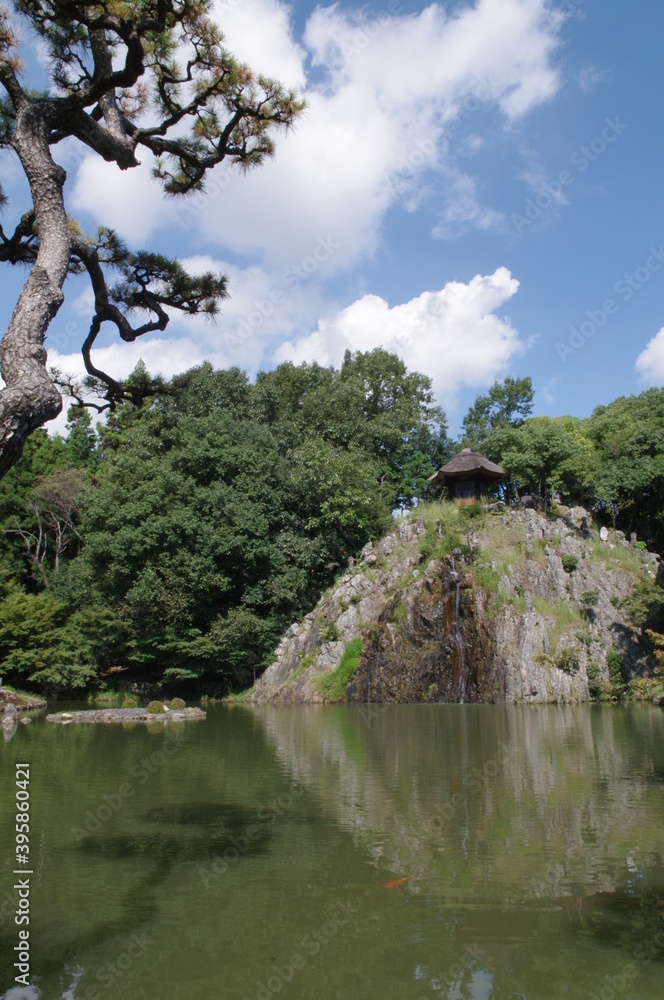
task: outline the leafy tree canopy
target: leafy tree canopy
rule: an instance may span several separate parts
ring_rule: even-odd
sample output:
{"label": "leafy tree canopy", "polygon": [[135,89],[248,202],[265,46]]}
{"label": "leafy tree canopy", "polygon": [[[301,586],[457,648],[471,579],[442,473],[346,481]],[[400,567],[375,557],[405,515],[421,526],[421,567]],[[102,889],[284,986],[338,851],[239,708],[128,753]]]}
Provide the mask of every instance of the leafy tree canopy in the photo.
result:
{"label": "leafy tree canopy", "polygon": [[479,395],[463,420],[462,445],[481,452],[491,434],[499,428],[505,426],[519,426],[532,412],[534,393],[530,377],[515,379],[507,376],[502,383],[495,382],[486,395]]}
{"label": "leafy tree canopy", "polygon": [[[40,431],[29,440],[23,458],[0,482],[0,503],[6,540],[5,571],[14,589],[5,624],[5,668],[35,682],[55,683],[60,669],[62,686],[75,687],[111,666],[124,666],[151,677],[183,682],[215,678],[219,684],[244,684],[264,667],[284,630],[314,604],[322,590],[364,544],[389,529],[393,507],[419,495],[423,479],[446,453],[445,415],[433,405],[429,381],[383,351],[347,356],[341,369],[284,365],[251,383],[241,370],[214,371],[207,363],[174,378],[162,394],[140,405],[125,399],[95,434],[84,409],[72,408],[68,440],[49,439]],[[53,625],[42,637],[46,652],[28,642],[19,657],[10,624],[17,618],[24,636],[38,614],[48,612]],[[147,375],[141,364],[127,382],[141,382]],[[37,554],[34,541],[41,523],[45,531]]]}

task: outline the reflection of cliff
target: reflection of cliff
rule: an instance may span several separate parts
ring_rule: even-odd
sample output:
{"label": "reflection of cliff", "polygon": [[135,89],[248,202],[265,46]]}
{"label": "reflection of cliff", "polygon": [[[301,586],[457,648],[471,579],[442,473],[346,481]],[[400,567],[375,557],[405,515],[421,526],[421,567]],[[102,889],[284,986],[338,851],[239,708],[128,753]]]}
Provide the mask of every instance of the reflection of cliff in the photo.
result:
{"label": "reflection of cliff", "polygon": [[315,795],[340,824],[351,831],[384,871],[414,876],[408,887],[457,904],[470,903],[479,882],[485,886],[486,899],[527,902],[615,892],[627,886],[632,866],[658,869],[662,826],[653,820],[653,798],[660,795],[664,760],[662,745],[664,717],[651,709],[633,711],[467,706],[354,706],[332,709],[301,707],[288,710],[259,705],[253,710],[280,762]]}
{"label": "reflection of cliff", "polygon": [[[655,580],[659,557],[631,546],[618,531],[601,538],[588,527],[586,513],[580,507],[553,521],[529,509],[473,518],[442,507],[416,522],[403,521],[395,532],[363,550],[360,562],[343,575],[303,621],[292,625],[275,651],[275,659],[247,697],[251,702],[297,703],[339,699],[356,702],[478,702],[577,703],[611,689],[607,653],[617,647],[629,673],[643,674],[656,665],[647,645],[642,643],[621,604],[638,583]],[[353,664],[348,663],[350,644],[362,642]],[[466,541],[462,547],[449,540]]]}

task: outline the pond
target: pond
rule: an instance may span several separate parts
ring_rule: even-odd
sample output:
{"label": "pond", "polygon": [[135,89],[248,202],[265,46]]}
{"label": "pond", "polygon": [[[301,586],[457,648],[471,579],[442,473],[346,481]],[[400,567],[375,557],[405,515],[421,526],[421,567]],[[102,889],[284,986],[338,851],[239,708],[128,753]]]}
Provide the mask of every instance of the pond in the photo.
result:
{"label": "pond", "polygon": [[[135,1000],[139,998],[253,1000],[385,1000],[549,1000],[562,997],[590,1000],[660,1000],[664,992],[664,712],[652,707],[549,707],[454,705],[295,707],[291,708],[210,706],[206,722],[142,726],[58,726],[37,721],[0,745],[0,854],[0,999],[5,1000]],[[29,763],[31,804],[30,987],[15,985],[14,787],[15,763]]]}

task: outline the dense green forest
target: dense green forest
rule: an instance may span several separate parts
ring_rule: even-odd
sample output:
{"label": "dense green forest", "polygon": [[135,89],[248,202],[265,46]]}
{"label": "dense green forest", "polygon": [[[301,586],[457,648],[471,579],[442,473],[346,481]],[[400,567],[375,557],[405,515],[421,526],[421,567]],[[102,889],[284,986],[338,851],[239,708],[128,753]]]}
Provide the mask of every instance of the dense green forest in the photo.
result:
{"label": "dense green forest", "polygon": [[[216,372],[207,363],[173,379],[159,396],[138,407],[125,402],[94,430],[87,409],[72,407],[67,438],[33,434],[18,465],[0,481],[0,526],[4,532],[0,563],[0,670],[8,682],[48,690],[80,690],[111,676],[114,668],[127,667],[131,676],[198,690],[203,682],[220,688],[245,686],[266,665],[284,629],[311,608],[351,555],[388,528],[394,511],[440,494],[426,481],[463,443],[479,449],[505,466],[510,480],[499,488],[508,501],[528,491],[547,503],[553,495],[592,507],[600,520],[637,533],[652,547],[662,548],[664,535],[664,390],[653,390],[600,407],[588,418],[531,418],[533,395],[530,379],[507,379],[476,400],[465,418],[461,442],[449,439],[444,411],[436,406],[429,378],[408,371],[398,357],[378,350],[346,355],[340,369],[286,363],[251,382],[239,368]],[[140,365],[132,377],[136,382],[147,377]]]}

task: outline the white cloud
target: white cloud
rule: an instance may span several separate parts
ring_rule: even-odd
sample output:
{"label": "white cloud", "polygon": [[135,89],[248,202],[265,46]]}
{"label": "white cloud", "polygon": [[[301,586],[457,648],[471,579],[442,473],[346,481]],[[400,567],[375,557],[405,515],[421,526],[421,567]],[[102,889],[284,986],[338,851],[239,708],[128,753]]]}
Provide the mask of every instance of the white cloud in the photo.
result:
{"label": "white cloud", "polygon": [[639,375],[640,381],[647,386],[664,386],[664,326],[650,341],[638,357],[635,365],[635,369]]}
{"label": "white cloud", "polygon": [[276,159],[245,178],[234,178],[203,218],[203,231],[208,240],[221,239],[234,250],[261,254],[267,262],[286,267],[306,255],[317,237],[331,235],[342,247],[328,267],[329,274],[373,252],[380,240],[383,217],[394,200],[413,206],[412,191],[421,186],[423,172],[442,167],[444,214],[481,229],[498,224],[499,216],[465,193],[457,199],[460,182],[448,188],[447,182],[455,167],[449,161],[446,139],[453,124],[480,107],[498,107],[510,122],[554,95],[560,83],[551,63],[560,21],[540,0],[479,0],[475,7],[463,7],[452,18],[436,3],[418,14],[373,17],[362,11],[342,10],[336,6],[315,9],[309,19],[304,37],[314,72],[307,94],[309,109],[292,134],[280,142]]}
{"label": "white cloud", "polygon": [[[308,269],[300,268],[276,275],[258,266],[243,268],[207,255],[199,255],[181,261],[186,269],[194,274],[209,270],[226,274],[229,280],[230,298],[222,302],[220,314],[215,324],[211,324],[202,317],[185,317],[172,312],[172,322],[197,337],[207,347],[215,351],[225,349],[233,359],[232,364],[239,365],[254,374],[269,362],[275,342],[297,333],[308,331],[327,307],[319,286],[312,278],[319,263],[313,256],[304,261]],[[325,245],[321,244],[318,248],[324,264]]]}
{"label": "white cloud", "polygon": [[448,194],[447,203],[439,215],[438,221],[431,231],[431,235],[435,238],[443,239],[459,236],[472,227],[482,230],[497,229],[502,227],[505,222],[504,215],[490,208],[482,207],[477,196],[475,180],[467,174],[452,167],[444,171],[447,182]]}
{"label": "white cloud", "polygon": [[[118,380],[124,380],[142,358],[150,374],[169,378],[201,363],[208,358],[215,367],[225,367],[234,363],[222,350],[215,353],[205,350],[205,346],[188,337],[178,339],[170,338],[151,337],[141,338],[132,343],[119,342],[93,349],[92,360],[96,366]],[[61,373],[72,377],[74,381],[81,381],[86,374],[81,352],[63,354],[47,342],[48,358],[47,364],[49,368],[57,368]],[[62,413],[54,420],[45,425],[50,434],[66,434],[66,412],[71,402],[65,400]]]}
{"label": "white cloud", "polygon": [[[165,379],[199,364],[208,357],[219,368],[231,363],[223,351],[217,351],[215,356],[206,351],[205,346],[188,337],[174,338],[151,337],[139,339],[132,343],[119,342],[94,349],[91,355],[95,366],[117,379],[126,379],[141,358],[152,375],[162,375]],[[48,367],[54,367],[76,378],[83,378],[85,371],[81,353],[61,354],[57,349],[48,348]]]}
{"label": "white cloud", "polygon": [[324,365],[339,364],[346,349],[366,351],[379,347],[398,354],[412,370],[421,371],[431,377],[437,396],[447,404],[461,386],[473,387],[489,384],[506,370],[512,357],[524,350],[524,344],[508,319],[502,319],[494,314],[518,289],[518,283],[503,266],[490,276],[477,275],[467,283],[449,282],[441,291],[428,291],[406,303],[390,308],[385,300],[375,295],[366,295],[335,315],[320,320],[317,329],[308,336],[283,344],[276,352],[276,361],[291,360],[296,363],[316,361]]}
{"label": "white cloud", "polygon": [[542,396],[548,405],[553,405],[557,399],[558,393],[558,389],[560,382],[560,378],[556,376],[549,379],[541,389]]}
{"label": "white cloud", "polygon": [[[473,6],[459,4],[452,14],[435,2],[417,14],[390,14],[400,4],[388,4],[381,15],[333,6],[315,8],[300,42],[293,37],[289,8],[279,0],[227,0],[217,6],[217,17],[231,48],[257,71],[266,71],[300,87],[309,106],[293,132],[278,139],[276,159],[241,177],[221,165],[210,180],[211,195],[188,220],[210,244],[229,252],[257,255],[265,267],[276,270],[290,268],[311,254],[319,238],[330,238],[340,246],[316,275],[322,280],[373,252],[380,243],[382,222],[389,207],[397,203],[413,209],[426,182],[441,190],[441,224],[435,235],[455,235],[461,226],[484,228],[500,224],[500,215],[478,201],[474,179],[457,171],[449,146],[450,131],[480,108],[495,111],[505,127],[554,96],[561,82],[552,62],[563,17],[542,0],[476,0]],[[124,172],[91,157],[82,163],[74,190],[74,204],[135,242],[142,242],[159,224],[181,220],[176,203],[161,201],[158,187],[151,182],[148,156],[143,167]]]}
{"label": "white cloud", "polygon": [[140,166],[126,171],[120,171],[115,164],[109,163],[94,154],[85,156],[78,168],[71,196],[71,202],[76,211],[87,211],[97,223],[116,230],[122,238],[140,247],[161,221],[165,221],[173,210],[171,203],[166,203],[160,186],[152,177],[153,158],[147,150],[139,151]]}
{"label": "white cloud", "polygon": [[602,71],[598,71],[592,65],[579,71],[578,78],[579,85],[582,91],[589,93],[593,92],[600,83],[604,83],[610,80],[612,76],[611,72],[606,70]]}
{"label": "white cloud", "polygon": [[305,74],[303,64],[305,53],[292,34],[287,5],[270,0],[217,0],[214,6],[213,16],[223,31],[226,47],[239,60],[247,64],[257,73],[277,79],[286,86],[300,89],[305,86]]}
{"label": "white cloud", "polygon": [[[302,329],[302,317],[321,315],[324,306],[315,288],[290,289],[290,300],[284,289],[272,285],[270,275],[257,268],[240,271],[206,255],[184,261],[193,273],[209,270],[230,270],[237,289],[216,326],[204,322],[202,318],[183,319],[174,314],[172,322],[179,336],[148,336],[129,344],[117,341],[93,349],[93,363],[116,379],[125,379],[141,358],[151,374],[169,378],[208,359],[217,369],[237,365],[253,375],[261,368],[287,360],[339,365],[346,349],[368,351],[380,347],[400,355],[409,368],[431,376],[437,397],[452,408],[459,388],[486,386],[506,371],[512,359],[527,348],[508,319],[494,315],[517,291],[519,284],[503,266],[488,276],[477,275],[467,283],[449,282],[440,291],[427,291],[408,302],[391,308],[380,296],[367,294],[342,310],[319,319],[315,330],[282,342],[288,331]],[[55,336],[48,344],[48,364],[79,381],[85,374],[81,354],[63,350],[64,341]],[[65,414],[49,425],[51,433],[64,431]],[[273,310],[274,292],[282,290],[285,296]]]}
{"label": "white cloud", "polygon": [[[108,343],[115,333],[111,323],[105,326],[91,356],[96,366],[121,380],[132,371],[139,359],[143,359],[150,373],[168,378],[208,359],[217,367],[239,366],[253,375],[271,361],[274,344],[291,335],[310,329],[326,308],[319,286],[310,280],[310,274],[303,270],[276,277],[258,266],[244,268],[203,254],[183,259],[182,264],[192,275],[209,271],[226,274],[229,280],[230,298],[221,302],[219,315],[213,323],[204,316],[190,317],[172,309],[167,336],[144,336],[129,344],[116,339]],[[48,363],[79,380],[85,374],[80,347],[88,331],[93,308],[93,296],[89,287],[84,287],[72,301],[72,316],[79,317],[63,324],[55,322],[47,337]]]}

